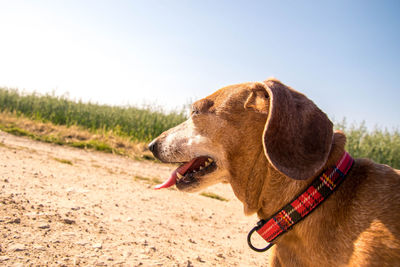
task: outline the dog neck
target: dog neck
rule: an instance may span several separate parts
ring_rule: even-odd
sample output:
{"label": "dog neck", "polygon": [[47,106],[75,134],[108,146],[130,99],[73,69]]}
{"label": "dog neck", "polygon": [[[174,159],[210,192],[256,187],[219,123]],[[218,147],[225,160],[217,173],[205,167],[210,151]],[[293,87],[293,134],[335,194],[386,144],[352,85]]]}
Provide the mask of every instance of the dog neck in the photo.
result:
{"label": "dog neck", "polygon": [[[291,201],[295,197],[305,190],[320,173],[318,173],[306,180],[294,180],[282,174],[271,166],[267,168],[263,181],[262,189],[259,195],[259,199],[257,207],[257,214],[260,219],[265,219],[270,217],[274,214],[282,207]],[[344,147],[346,142],[346,138],[344,134],[340,132],[335,132],[332,146],[330,154],[326,163],[321,170],[331,167],[338,161],[345,151]]]}

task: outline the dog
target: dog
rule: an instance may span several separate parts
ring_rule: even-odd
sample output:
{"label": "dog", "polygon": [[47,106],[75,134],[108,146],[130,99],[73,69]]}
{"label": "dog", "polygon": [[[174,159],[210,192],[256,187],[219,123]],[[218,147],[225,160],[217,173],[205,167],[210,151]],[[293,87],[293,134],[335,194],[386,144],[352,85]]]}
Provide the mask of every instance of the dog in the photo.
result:
{"label": "dog", "polygon": [[[149,144],[149,148],[157,159],[166,163],[177,163],[181,164],[158,189],[175,185],[180,191],[195,192],[217,183],[230,183],[235,196],[243,203],[245,215],[257,213],[258,217],[265,220],[274,216],[283,207],[307,190],[323,171],[332,167],[346,154],[345,149],[346,138],[343,132],[333,130],[332,122],[328,118],[315,104],[304,95],[287,86],[275,78],[270,78],[263,82],[251,82],[227,86],[193,104],[190,117],[183,123],[163,133]],[[400,171],[385,165],[375,163],[368,159],[350,159],[349,170],[342,182],[324,201],[309,214],[273,241],[269,261],[270,266],[400,266]]]}

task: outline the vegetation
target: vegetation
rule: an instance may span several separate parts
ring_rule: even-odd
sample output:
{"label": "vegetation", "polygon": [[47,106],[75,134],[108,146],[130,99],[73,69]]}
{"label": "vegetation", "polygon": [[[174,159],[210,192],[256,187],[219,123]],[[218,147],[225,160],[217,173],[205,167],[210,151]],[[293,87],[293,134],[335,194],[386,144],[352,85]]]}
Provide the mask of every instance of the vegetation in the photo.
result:
{"label": "vegetation", "polygon": [[55,160],[59,162],[64,164],[73,165],[72,161],[66,159],[56,158],[52,158]]}
{"label": "vegetation", "polygon": [[43,122],[50,122],[56,125],[75,126],[80,126],[93,132],[100,130],[107,132],[111,131],[120,136],[128,137],[133,140],[146,142],[153,139],[167,129],[176,125],[185,120],[184,112],[177,112],[165,113],[160,110],[154,110],[150,108],[141,109],[134,107],[123,107],[85,103],[81,101],[75,102],[70,100],[65,97],[58,97],[53,95],[23,94],[17,90],[0,88],[0,111],[5,111],[13,113],[19,116],[23,115],[25,117]]}
{"label": "vegetation", "polygon": [[346,149],[354,158],[370,158],[376,162],[389,165],[397,169],[400,169],[400,133],[398,129],[389,132],[386,128],[383,130],[376,128],[370,132],[363,121],[361,124],[353,124],[348,126],[345,118],[343,121],[335,124],[335,128],[344,132],[347,138]]}
{"label": "vegetation", "polygon": [[[64,97],[59,97],[52,95],[24,94],[16,90],[0,88],[0,129],[16,135],[25,136],[37,140],[76,147],[93,149],[106,152],[131,156],[137,159],[146,159],[155,160],[145,147],[145,143],[151,140],[167,129],[176,125],[186,119],[184,111],[167,113],[149,108],[140,109],[135,107],[120,107],[71,101]],[[335,128],[344,131],[347,137],[347,143],[346,148],[353,157],[370,158],[379,163],[387,164],[400,170],[400,134],[399,130],[388,131],[377,128],[371,131],[366,128],[365,123],[349,125],[344,121],[335,123]]]}
{"label": "vegetation", "polygon": [[220,196],[217,194],[210,192],[203,192],[199,194],[202,196],[207,197],[221,201],[227,201],[229,200],[225,198],[221,196]]}
{"label": "vegetation", "polygon": [[[141,181],[144,182],[149,185],[153,187],[154,186],[162,183],[163,181],[160,179],[156,177],[151,177],[153,178],[140,176],[136,176],[133,178],[137,181]],[[173,187],[170,187],[169,190],[177,190]]]}
{"label": "vegetation", "polygon": [[25,136],[35,140],[61,145],[65,145],[79,148],[92,149],[104,152],[128,156],[137,160],[154,160],[154,158],[150,152],[146,150],[146,143],[133,141],[128,137],[119,136],[110,131],[106,131],[100,130],[93,132],[78,126],[71,126],[55,125],[49,122],[46,123],[29,119],[21,115],[17,117],[16,113],[2,112],[0,114],[0,130],[19,136]]}

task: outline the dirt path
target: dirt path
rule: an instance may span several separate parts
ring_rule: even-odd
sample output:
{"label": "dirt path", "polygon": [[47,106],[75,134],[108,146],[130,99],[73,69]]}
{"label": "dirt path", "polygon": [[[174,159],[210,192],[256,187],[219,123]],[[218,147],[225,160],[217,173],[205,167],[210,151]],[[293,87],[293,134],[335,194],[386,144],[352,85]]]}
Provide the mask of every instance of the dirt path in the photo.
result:
{"label": "dirt path", "polygon": [[236,200],[228,185],[218,185],[207,190],[227,198],[227,202],[216,200],[196,194],[188,194],[172,190],[154,191],[152,187],[151,178],[163,179],[168,176],[172,170],[171,166],[147,162],[140,162],[119,156],[53,145],[13,136],[0,131],[0,266],[11,266],[49,265],[54,266],[254,266],[265,266],[267,262],[267,254],[261,254],[251,251],[246,245],[246,234],[258,219],[254,217],[244,217],[242,210],[242,204]]}

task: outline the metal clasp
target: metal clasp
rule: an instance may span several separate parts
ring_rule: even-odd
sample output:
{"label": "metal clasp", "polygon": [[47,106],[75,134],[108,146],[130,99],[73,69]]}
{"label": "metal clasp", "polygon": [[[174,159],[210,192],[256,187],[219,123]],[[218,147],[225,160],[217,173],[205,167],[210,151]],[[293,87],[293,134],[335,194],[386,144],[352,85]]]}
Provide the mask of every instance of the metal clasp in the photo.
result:
{"label": "metal clasp", "polygon": [[258,230],[262,226],[261,221],[260,221],[257,226],[256,226],[248,233],[247,240],[248,244],[250,248],[257,252],[264,252],[271,248],[274,244],[272,243],[268,243],[268,245],[266,247],[262,248],[258,248],[254,247],[251,241],[251,238],[254,232]]}

